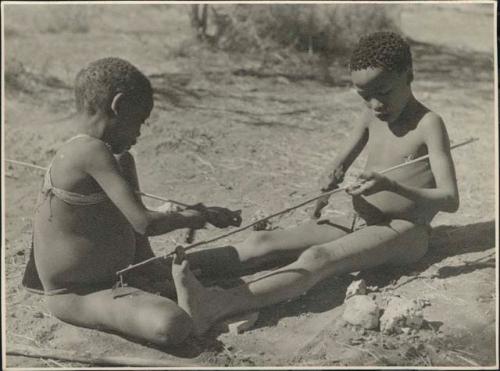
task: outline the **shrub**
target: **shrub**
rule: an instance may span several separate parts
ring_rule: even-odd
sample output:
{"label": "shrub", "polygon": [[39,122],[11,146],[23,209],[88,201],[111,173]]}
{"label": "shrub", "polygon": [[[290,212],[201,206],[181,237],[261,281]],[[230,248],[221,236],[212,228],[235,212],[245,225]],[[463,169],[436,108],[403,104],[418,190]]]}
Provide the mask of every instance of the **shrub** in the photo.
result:
{"label": "shrub", "polygon": [[251,51],[275,50],[276,46],[283,49],[292,48],[299,51],[306,51],[312,54],[345,55],[357,41],[361,35],[375,31],[388,30],[398,31],[397,23],[394,11],[383,4],[273,4],[262,5],[239,4],[230,6],[226,5],[215,6],[212,19],[215,24],[215,44],[223,50],[240,52]]}

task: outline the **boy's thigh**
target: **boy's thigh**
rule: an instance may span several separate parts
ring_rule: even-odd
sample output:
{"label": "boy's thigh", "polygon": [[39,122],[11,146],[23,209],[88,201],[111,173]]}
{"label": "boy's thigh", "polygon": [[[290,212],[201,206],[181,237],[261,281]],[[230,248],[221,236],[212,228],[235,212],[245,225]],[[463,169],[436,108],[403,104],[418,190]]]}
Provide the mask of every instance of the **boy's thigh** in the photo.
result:
{"label": "boy's thigh", "polygon": [[47,302],[52,313],[61,320],[79,326],[117,332],[128,336],[150,340],[160,333],[168,331],[170,327],[173,334],[179,331],[190,332],[191,322],[189,316],[172,300],[137,289],[131,288],[131,294],[115,298],[111,289],[103,290],[82,295],[71,293],[60,295],[48,296]]}
{"label": "boy's thigh", "polygon": [[264,242],[271,246],[273,250],[300,251],[312,246],[326,243],[341,238],[350,232],[350,226],[351,222],[346,218],[338,217],[321,220],[310,220],[297,226],[282,230],[278,230],[269,232],[265,232]]}
{"label": "boy's thigh", "polygon": [[426,226],[419,225],[403,220],[393,220],[386,224],[371,225],[346,235],[338,240],[313,247],[315,254],[323,257],[325,271],[333,270],[337,273],[347,273],[386,264],[395,265],[402,265],[415,262],[421,258],[427,250],[429,236]]}
{"label": "boy's thigh", "polygon": [[414,263],[420,260],[426,253],[428,249],[429,240],[430,236],[429,231],[429,226],[414,223],[404,220],[393,220],[389,223],[391,228],[398,233],[392,245],[391,253],[392,257],[388,260],[387,264],[396,266]]}

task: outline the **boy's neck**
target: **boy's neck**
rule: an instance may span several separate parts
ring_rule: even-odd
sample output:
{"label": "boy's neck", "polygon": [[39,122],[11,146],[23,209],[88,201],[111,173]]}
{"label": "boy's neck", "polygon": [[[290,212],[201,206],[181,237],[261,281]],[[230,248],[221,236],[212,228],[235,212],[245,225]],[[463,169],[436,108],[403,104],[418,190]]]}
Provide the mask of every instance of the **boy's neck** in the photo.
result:
{"label": "boy's neck", "polygon": [[78,122],[78,133],[85,134],[98,139],[102,139],[105,131],[106,125],[106,121],[102,114],[89,115],[84,113],[80,115]]}
{"label": "boy's neck", "polygon": [[409,119],[412,115],[419,104],[418,100],[415,98],[412,92],[410,92],[407,102],[397,119],[389,124],[389,126],[397,126],[404,125],[407,121],[408,123]]}

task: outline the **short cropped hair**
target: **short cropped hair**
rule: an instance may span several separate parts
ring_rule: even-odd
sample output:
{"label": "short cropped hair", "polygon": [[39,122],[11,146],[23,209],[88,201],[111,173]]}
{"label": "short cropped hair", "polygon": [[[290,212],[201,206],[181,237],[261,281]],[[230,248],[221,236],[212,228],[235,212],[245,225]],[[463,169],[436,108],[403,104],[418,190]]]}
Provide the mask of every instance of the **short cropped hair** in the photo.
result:
{"label": "short cropped hair", "polygon": [[141,105],[147,109],[151,110],[153,106],[153,91],[149,79],[138,69],[130,63],[120,58],[105,58],[94,61],[80,71],[77,75],[75,83],[75,89],[76,107],[78,112],[86,112],[92,114],[101,111],[110,114],[112,101],[116,94],[123,93],[127,101],[133,104]]}
{"label": "short cropped hair", "polygon": [[409,45],[403,37],[393,32],[375,32],[361,38],[351,55],[350,64],[350,70],[355,71],[370,68],[381,68],[385,70],[401,72],[412,69],[412,57]]}

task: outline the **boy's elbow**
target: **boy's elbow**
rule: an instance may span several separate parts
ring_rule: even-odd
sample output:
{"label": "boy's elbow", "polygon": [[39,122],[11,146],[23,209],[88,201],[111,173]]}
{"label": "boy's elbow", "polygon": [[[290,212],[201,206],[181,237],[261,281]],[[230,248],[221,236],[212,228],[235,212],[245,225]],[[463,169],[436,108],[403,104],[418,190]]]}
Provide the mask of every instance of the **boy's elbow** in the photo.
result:
{"label": "boy's elbow", "polygon": [[457,211],[459,209],[460,203],[459,197],[457,193],[456,195],[451,195],[447,197],[445,208],[445,212],[453,213]]}

